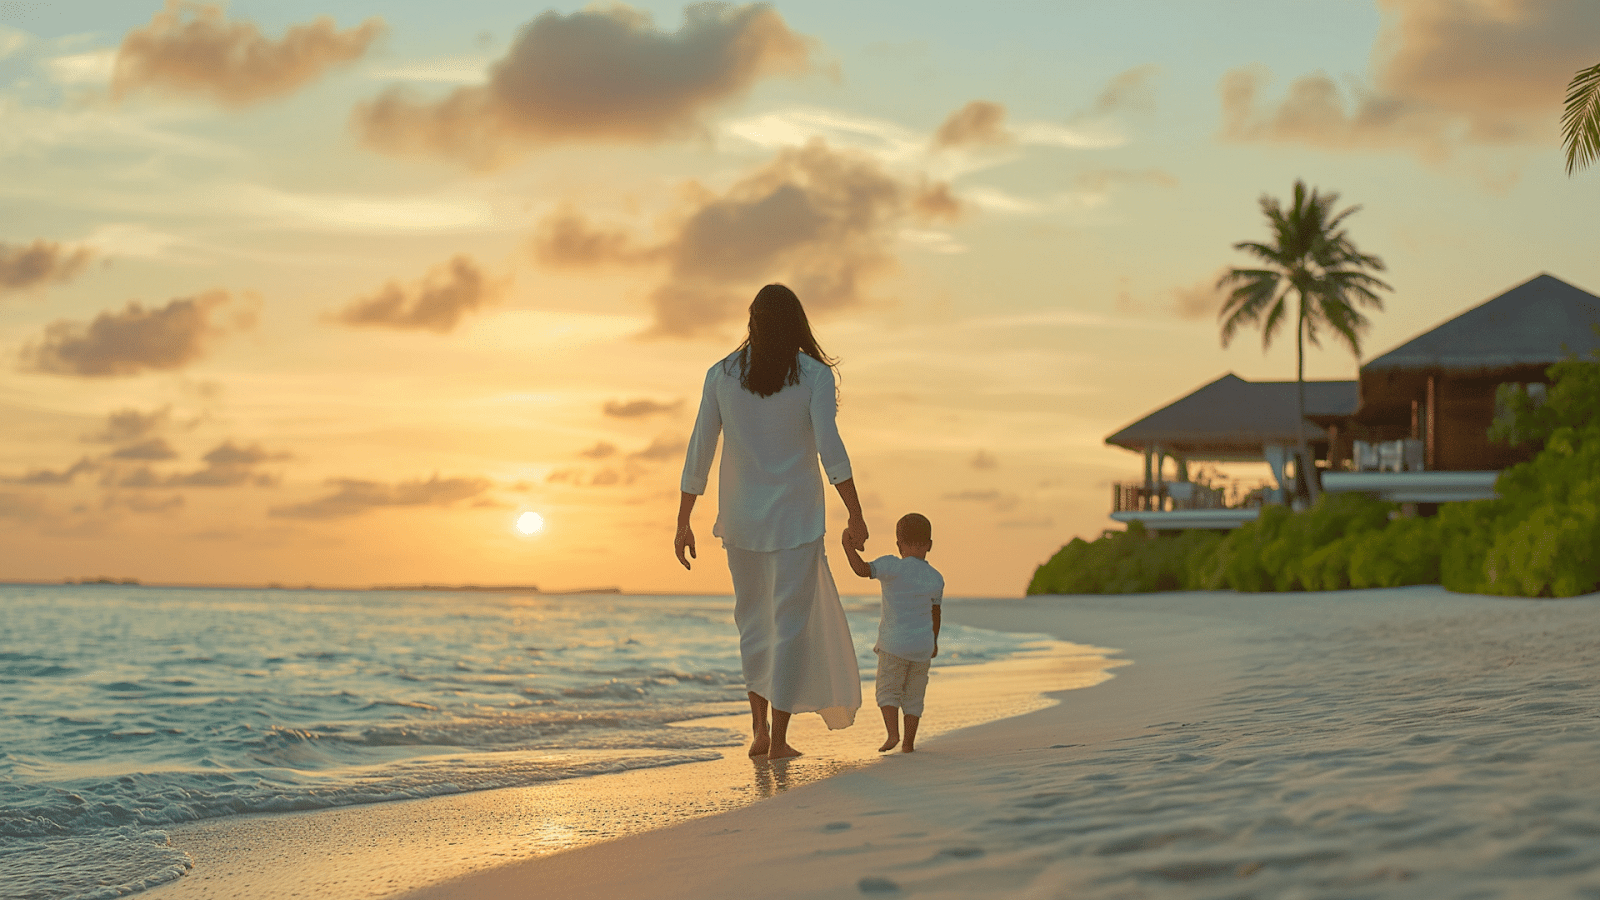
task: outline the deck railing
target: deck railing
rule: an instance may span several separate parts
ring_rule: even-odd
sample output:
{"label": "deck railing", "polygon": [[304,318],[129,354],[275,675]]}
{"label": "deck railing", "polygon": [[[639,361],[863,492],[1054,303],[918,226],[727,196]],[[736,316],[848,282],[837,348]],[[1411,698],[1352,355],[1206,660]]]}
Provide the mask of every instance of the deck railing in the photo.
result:
{"label": "deck railing", "polygon": [[1236,480],[1220,485],[1210,485],[1193,482],[1157,482],[1151,485],[1141,482],[1112,483],[1112,512],[1226,509],[1243,509],[1259,507],[1266,503],[1276,502],[1276,489],[1266,485],[1246,486]]}

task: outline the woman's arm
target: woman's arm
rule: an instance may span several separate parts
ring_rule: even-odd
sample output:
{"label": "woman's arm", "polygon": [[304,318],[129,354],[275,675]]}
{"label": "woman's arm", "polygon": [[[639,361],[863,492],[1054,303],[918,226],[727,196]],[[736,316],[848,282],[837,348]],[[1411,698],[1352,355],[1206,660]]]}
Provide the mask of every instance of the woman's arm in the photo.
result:
{"label": "woman's arm", "polygon": [[687,569],[691,568],[690,561],[684,557],[686,548],[689,558],[697,558],[695,540],[690,523],[692,510],[698,498],[695,494],[685,492],[681,494],[675,542],[675,551],[678,561]]}
{"label": "woman's arm", "polygon": [[811,382],[810,418],[820,458],[829,482],[835,485],[849,513],[849,519],[844,535],[844,545],[862,552],[869,536],[853,481],[853,475],[849,458],[837,428],[837,405],[834,369],[826,366],[817,366]]}
{"label": "woman's arm", "polygon": [[859,552],[863,551],[869,534],[862,512],[857,492],[852,477],[839,482],[835,486],[849,513],[849,517],[843,538],[845,547]]}
{"label": "woman's arm", "polygon": [[687,549],[689,558],[696,558],[695,540],[690,523],[690,517],[698,495],[705,493],[722,426],[720,411],[715,392],[715,377],[718,367],[708,372],[703,388],[702,399],[686,453],[686,458],[681,479],[681,496],[674,547],[677,560],[687,569],[692,568],[685,554]]}

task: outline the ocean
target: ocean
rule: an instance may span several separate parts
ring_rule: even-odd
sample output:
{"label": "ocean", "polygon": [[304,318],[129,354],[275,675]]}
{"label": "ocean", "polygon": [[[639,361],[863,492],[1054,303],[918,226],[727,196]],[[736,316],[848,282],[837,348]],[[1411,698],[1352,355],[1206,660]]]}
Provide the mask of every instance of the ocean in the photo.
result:
{"label": "ocean", "polygon": [[[14,900],[115,897],[180,878],[192,863],[163,830],[178,823],[255,813],[307,810],[493,789],[712,759],[747,736],[728,728],[674,724],[746,710],[730,597],[411,591],[266,590],[85,585],[0,586],[0,896]],[[938,666],[986,662],[1015,655],[1038,637],[944,625]],[[871,680],[878,601],[845,599],[864,678]]]}

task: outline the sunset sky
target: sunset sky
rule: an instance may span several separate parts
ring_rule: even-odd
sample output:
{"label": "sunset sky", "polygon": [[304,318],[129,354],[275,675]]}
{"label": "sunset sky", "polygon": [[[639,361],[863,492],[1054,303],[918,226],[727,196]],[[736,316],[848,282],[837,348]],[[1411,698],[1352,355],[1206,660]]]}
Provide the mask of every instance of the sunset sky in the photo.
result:
{"label": "sunset sky", "polygon": [[[1384,258],[1394,290],[1364,341],[1367,359],[1542,271],[1600,292],[1600,170],[1564,175],[1557,128],[1566,82],[1600,58],[1600,4],[1585,0],[1231,0],[1084,2],[542,5],[282,0],[231,3],[0,2],[0,581],[108,576],[202,583],[533,583],[550,590],[615,585],[631,591],[728,591],[727,568],[711,534],[714,495],[696,513],[702,559],[687,573],[671,557],[679,474],[704,370],[738,343],[749,298],[769,280],[798,290],[825,351],[842,359],[840,423],[873,533],[868,555],[893,552],[893,520],[914,509],[930,516],[949,593],[1014,595],[1062,542],[1108,528],[1109,483],[1138,478],[1140,460],[1102,443],[1106,434],[1230,370],[1252,380],[1293,378],[1292,334],[1264,354],[1256,333],[1220,347],[1213,285],[1238,240],[1266,238],[1257,198],[1287,195],[1297,177],[1363,208],[1348,222],[1359,247]],[[1332,343],[1308,357],[1311,378],[1354,378],[1358,360]],[[529,510],[547,522],[533,537],[512,527]],[[872,588],[834,560],[846,592]]]}

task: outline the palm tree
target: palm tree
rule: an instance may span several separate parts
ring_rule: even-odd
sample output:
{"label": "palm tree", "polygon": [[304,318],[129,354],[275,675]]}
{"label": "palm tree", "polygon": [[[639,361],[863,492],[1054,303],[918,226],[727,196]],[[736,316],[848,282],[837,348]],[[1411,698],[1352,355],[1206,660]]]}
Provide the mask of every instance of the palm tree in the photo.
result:
{"label": "palm tree", "polygon": [[1269,243],[1245,241],[1233,244],[1235,250],[1247,252],[1259,260],[1259,268],[1232,268],[1217,281],[1218,289],[1231,288],[1220,312],[1222,347],[1227,347],[1238,330],[1246,324],[1260,326],[1265,350],[1290,314],[1287,301],[1292,293],[1295,297],[1298,408],[1297,439],[1302,461],[1309,457],[1304,431],[1305,410],[1304,345],[1307,340],[1319,348],[1322,329],[1330,329],[1359,359],[1361,335],[1370,323],[1356,307],[1370,305],[1382,311],[1383,305],[1375,289],[1392,290],[1390,286],[1370,272],[1386,269],[1380,258],[1359,252],[1344,229],[1344,220],[1361,208],[1357,206],[1333,213],[1339,194],[1307,189],[1303,181],[1295,181],[1292,203],[1286,210],[1276,198],[1263,194],[1259,201],[1273,236]]}
{"label": "palm tree", "polygon": [[1600,63],[1576,73],[1569,85],[1565,108],[1562,118],[1563,141],[1567,153],[1566,171],[1569,176],[1578,168],[1594,163],[1600,156]]}

